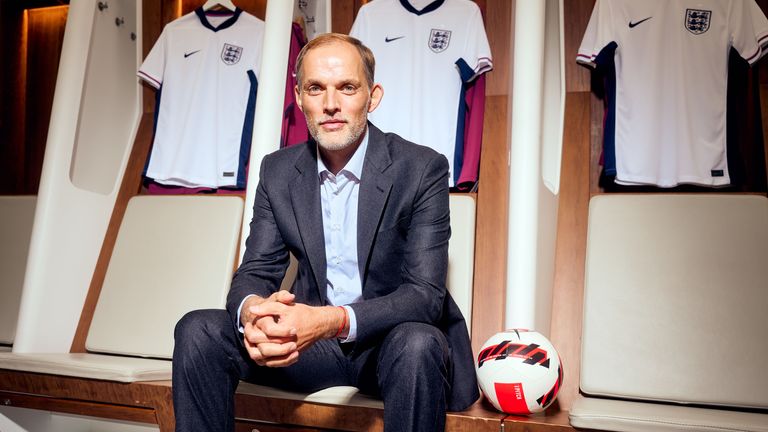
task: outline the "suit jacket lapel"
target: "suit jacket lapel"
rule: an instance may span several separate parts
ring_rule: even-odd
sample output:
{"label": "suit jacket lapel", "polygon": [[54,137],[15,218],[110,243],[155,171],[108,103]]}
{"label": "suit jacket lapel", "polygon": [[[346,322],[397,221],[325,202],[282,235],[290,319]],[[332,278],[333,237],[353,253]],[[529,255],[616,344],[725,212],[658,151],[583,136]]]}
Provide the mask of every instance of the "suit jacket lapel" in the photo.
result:
{"label": "suit jacket lapel", "polygon": [[314,143],[307,143],[306,151],[301,153],[295,165],[299,173],[289,186],[292,204],[300,235],[315,278],[316,284],[319,291],[319,298],[326,300],[326,263],[319,181],[317,170],[316,148]]}
{"label": "suit jacket lapel", "polygon": [[360,187],[358,202],[358,230],[357,235],[358,263],[362,282],[364,287],[368,262],[376,233],[392,187],[392,181],[382,173],[391,165],[391,156],[383,133],[369,122],[368,124],[369,142],[364,164]]}

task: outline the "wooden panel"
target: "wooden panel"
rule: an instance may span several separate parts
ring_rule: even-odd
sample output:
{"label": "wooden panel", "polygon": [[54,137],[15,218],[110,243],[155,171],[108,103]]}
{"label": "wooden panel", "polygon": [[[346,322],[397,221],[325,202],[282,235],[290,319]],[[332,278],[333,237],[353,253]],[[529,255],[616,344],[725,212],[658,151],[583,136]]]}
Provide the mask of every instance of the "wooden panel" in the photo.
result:
{"label": "wooden panel", "polygon": [[173,405],[171,381],[158,381],[140,384],[144,387],[144,391],[154,395],[152,405],[154,408],[156,416],[156,422],[160,428],[161,432],[171,432],[175,431],[175,415]]}
{"label": "wooden panel", "polygon": [[152,383],[123,383],[79,378],[12,371],[0,369],[0,391],[18,393],[64,399],[69,399],[137,407],[152,408],[157,400],[170,399],[171,395],[170,385],[165,386]]}
{"label": "wooden panel", "polygon": [[727,108],[727,152],[729,169],[733,191],[748,192],[766,192],[766,170],[763,133],[761,115],[760,76],[759,69],[765,68],[767,63],[763,61],[758,65],[751,67],[733,51],[731,51],[728,75]]}
{"label": "wooden panel", "polygon": [[[766,175],[766,184],[768,184],[768,61],[764,58],[758,63],[759,67],[758,75],[759,95],[759,101],[761,113],[761,129],[763,141],[763,152]],[[757,0],[758,4],[764,13],[768,10],[768,0]]]}
{"label": "wooden panel", "polygon": [[565,19],[564,24],[564,50],[566,70],[566,91],[573,92],[590,91],[590,75],[588,69],[577,64],[575,59],[594,6],[595,0],[569,0],[564,2],[564,15]]}
{"label": "wooden panel", "polygon": [[527,416],[508,416],[504,421],[504,432],[556,432],[575,431],[575,429],[569,425],[568,412],[556,409],[549,409],[543,413]]}
{"label": "wooden panel", "polygon": [[508,156],[509,152],[508,101],[507,96],[487,96],[486,103],[483,142],[483,148],[481,156],[479,189],[477,199],[477,219],[472,324],[472,343],[474,352],[478,352],[483,343],[492,335],[503,329],[503,324],[506,278],[506,265],[508,205]]}
{"label": "wooden panel", "polygon": [[24,192],[35,194],[39,184],[49,125],[60,56],[62,46],[68,8],[67,6],[28,10],[27,45],[25,132]]}
{"label": "wooden panel", "polygon": [[348,34],[352,26],[358,10],[361,4],[359,0],[337,0],[332,2],[331,9],[332,9],[331,26],[332,31],[338,33]]}
{"label": "wooden panel", "polygon": [[178,18],[182,15],[182,0],[161,0],[162,4],[162,8],[161,13],[163,26]]}
{"label": "wooden panel", "polygon": [[[511,91],[510,87],[512,46],[511,39],[514,26],[512,18],[515,2],[508,0],[484,0],[484,21],[487,35],[493,59],[494,69],[487,74],[486,95],[508,95]],[[483,11],[483,5],[478,1],[479,5]]]}
{"label": "wooden panel", "polygon": [[3,60],[3,65],[0,69],[0,103],[0,131],[2,131],[0,150],[0,194],[21,194],[25,192],[24,183],[25,159],[24,146],[25,136],[26,88],[26,31],[23,12],[18,2],[1,1],[0,6],[0,56]]}
{"label": "wooden panel", "polygon": [[498,431],[500,427],[501,422],[507,415],[496,410],[487,402],[482,398],[465,411],[456,413],[449,413],[446,419],[446,430],[453,432],[467,432]]}
{"label": "wooden panel", "polygon": [[562,178],[559,203],[557,229],[558,234],[556,246],[551,329],[551,340],[557,348],[563,363],[564,381],[557,402],[562,410],[569,410],[574,397],[578,394],[585,253],[589,192],[590,127],[590,112],[591,94],[587,92],[568,93],[566,97],[562,169]]}
{"label": "wooden panel", "polygon": [[[29,408],[66,412],[109,418],[132,420],[159,424],[161,432],[173,432],[175,425],[170,381],[162,381],[131,383],[125,383],[12,371],[0,369],[0,391],[4,394],[17,394],[9,403],[21,406],[25,404]],[[34,401],[34,397],[49,398],[49,401]],[[21,392],[29,398],[19,398]],[[78,406],[80,411],[68,411]]]}
{"label": "wooden panel", "polygon": [[281,424],[289,424],[339,430],[382,430],[383,424],[382,411],[374,408],[344,407],[305,403],[293,400],[267,398],[253,395],[237,394],[235,405],[235,417],[241,419],[265,421]]}
{"label": "wooden panel", "polygon": [[[136,383],[124,383],[14,371],[0,369],[0,392],[9,393],[22,393],[31,397],[37,396],[52,399],[46,408],[30,406],[35,403],[42,404],[46,402],[34,402],[29,399],[24,399],[30,408],[47,409],[64,412],[74,406],[73,401],[83,402],[82,409],[89,410],[87,414],[108,418],[120,418],[130,415],[137,421],[156,423],[160,426],[161,432],[172,432],[175,427],[175,419],[173,415],[171,381],[140,382]],[[131,408],[144,408],[144,411],[131,410]],[[153,413],[148,416],[147,411]]]}
{"label": "wooden panel", "polygon": [[155,414],[152,409],[110,405],[96,403],[46,397],[33,396],[24,394],[12,393],[0,391],[0,400],[4,406],[16,407],[88,416],[145,423],[155,423]]}

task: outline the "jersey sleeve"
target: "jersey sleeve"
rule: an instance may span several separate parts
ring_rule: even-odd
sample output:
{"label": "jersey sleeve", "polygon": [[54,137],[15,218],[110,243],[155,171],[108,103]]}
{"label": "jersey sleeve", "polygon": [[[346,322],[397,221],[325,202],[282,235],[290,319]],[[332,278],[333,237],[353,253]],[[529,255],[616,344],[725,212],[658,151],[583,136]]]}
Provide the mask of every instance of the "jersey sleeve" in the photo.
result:
{"label": "jersey sleeve", "polygon": [[729,26],[731,33],[731,44],[749,64],[753,64],[768,52],[768,20],[760,8],[754,0],[746,0],[742,1],[734,2],[733,9],[731,12]]}
{"label": "jersey sleeve", "polygon": [[167,28],[162,31],[160,36],[140,67],[137,73],[138,77],[142,79],[155,88],[160,88],[163,81],[163,73],[165,69],[165,65],[167,46]]}
{"label": "jersey sleeve", "polygon": [[581,64],[591,67],[595,67],[595,60],[598,55],[614,38],[614,23],[616,20],[612,19],[611,1],[597,0],[594,7],[586,30],[577,54],[576,61]]}
{"label": "jersey sleeve", "polygon": [[492,57],[481,13],[479,7],[473,3],[471,3],[473,10],[468,20],[468,29],[469,35],[462,59],[472,68],[474,73],[466,82],[472,81],[477,77],[482,74],[489,71],[493,68]]}
{"label": "jersey sleeve", "polygon": [[349,36],[356,38],[365,43],[366,39],[366,29],[368,28],[367,17],[367,8],[364,4],[359,10],[357,15],[353,23],[352,27],[350,31]]}

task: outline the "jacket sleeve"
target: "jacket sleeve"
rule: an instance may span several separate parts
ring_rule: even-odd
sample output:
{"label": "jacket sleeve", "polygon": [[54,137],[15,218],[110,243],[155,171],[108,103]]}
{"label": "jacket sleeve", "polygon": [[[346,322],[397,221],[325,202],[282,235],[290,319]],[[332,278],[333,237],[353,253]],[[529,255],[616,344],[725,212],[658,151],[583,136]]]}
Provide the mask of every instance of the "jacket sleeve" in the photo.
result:
{"label": "jacket sleeve", "polygon": [[249,235],[245,243],[245,251],[242,262],[235,273],[227,299],[226,305],[236,328],[239,328],[238,308],[245,297],[253,294],[263,297],[267,297],[279,289],[282,280],[289,262],[288,250],[278,229],[270,202],[268,179],[270,178],[267,172],[270,155],[263,159],[259,173],[259,181],[254,200],[253,215],[250,225]]}

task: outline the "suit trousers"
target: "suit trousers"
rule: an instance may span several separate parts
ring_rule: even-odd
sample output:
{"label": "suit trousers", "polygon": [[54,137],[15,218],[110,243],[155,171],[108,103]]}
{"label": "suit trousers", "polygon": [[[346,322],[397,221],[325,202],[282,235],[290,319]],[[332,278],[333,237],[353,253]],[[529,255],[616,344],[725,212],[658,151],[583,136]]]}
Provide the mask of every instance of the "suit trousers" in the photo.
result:
{"label": "suit trousers", "polygon": [[356,343],[342,344],[335,340],[320,340],[301,353],[297,362],[288,367],[272,368],[258,366],[249,358],[242,341],[242,336],[233,325],[230,315],[225,310],[198,310],[186,314],[176,325],[173,359],[173,398],[177,431],[234,431],[234,396],[239,380],[300,392],[311,392],[333,386],[354,386],[364,393],[382,398],[384,405],[384,430],[393,432],[418,431],[443,431],[445,423],[446,398],[450,391],[451,366],[449,345],[443,333],[429,324],[408,322],[398,325],[376,344],[365,346]]}

